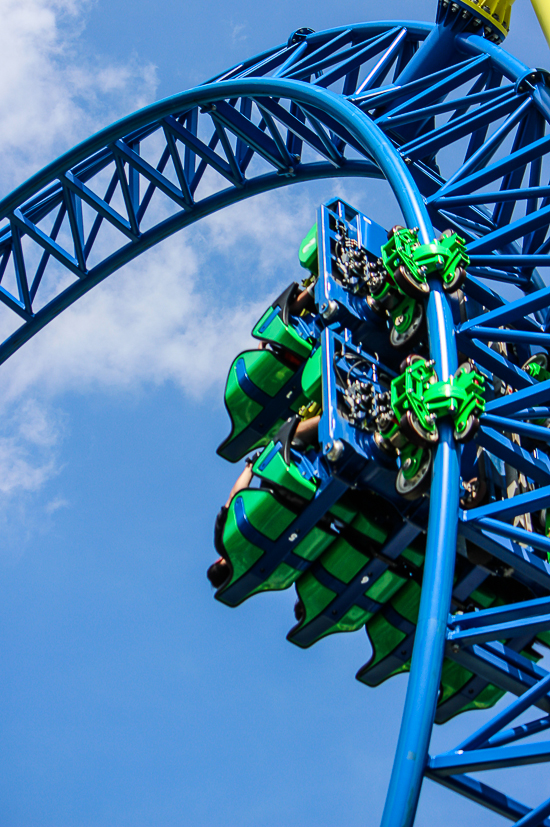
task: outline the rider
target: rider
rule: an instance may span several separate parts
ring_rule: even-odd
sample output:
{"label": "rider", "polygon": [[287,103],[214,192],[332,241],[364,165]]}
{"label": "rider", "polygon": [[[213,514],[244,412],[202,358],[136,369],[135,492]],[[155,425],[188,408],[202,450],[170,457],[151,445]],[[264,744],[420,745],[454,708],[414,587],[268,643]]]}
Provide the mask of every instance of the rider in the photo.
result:
{"label": "rider", "polygon": [[[233,499],[239,492],[248,488],[252,482],[253,476],[252,468],[260,452],[246,459],[245,467],[233,485],[226,503],[220,509],[216,518],[214,532],[214,546],[220,557],[207,569],[207,577],[214,588],[219,589],[227,579],[229,572],[229,565],[224,556],[223,535],[229,508]],[[292,444],[301,451],[318,441],[318,424],[321,417],[317,415],[299,422],[293,436]]]}

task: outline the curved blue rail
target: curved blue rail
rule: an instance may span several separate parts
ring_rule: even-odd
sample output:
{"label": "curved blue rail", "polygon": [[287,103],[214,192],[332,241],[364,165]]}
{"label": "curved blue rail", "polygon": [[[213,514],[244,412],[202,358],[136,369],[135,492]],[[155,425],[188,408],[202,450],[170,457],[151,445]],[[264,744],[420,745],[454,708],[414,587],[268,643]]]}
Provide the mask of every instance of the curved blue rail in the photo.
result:
{"label": "curved blue rail", "polygon": [[[349,69],[341,66],[327,84],[300,71],[305,43],[300,42],[272,49],[230,69],[208,84],[153,104],[105,128],[60,157],[0,201],[0,305],[7,309],[12,333],[0,346],[0,363],[84,293],[138,255],[194,221],[245,198],[292,183],[322,178],[354,176],[380,177],[380,170],[371,160],[360,135],[372,125],[345,97],[330,90]],[[409,36],[420,41],[430,33],[430,24],[386,22],[355,25],[310,35],[307,49],[328,54],[353,40],[351,64],[360,63],[389,48],[393,55]],[[76,281],[44,304],[41,294],[55,292],[55,265],[69,272]],[[170,203],[171,215],[160,220],[155,216],[153,197],[159,193]],[[107,226],[117,240],[107,252],[101,237]],[[10,268],[18,291],[4,288]],[[148,145],[156,140],[161,146],[152,160]],[[311,108],[311,123],[307,123],[301,105]],[[122,197],[123,207],[113,208],[112,201]],[[310,156],[307,161],[301,158],[304,147]],[[265,169],[253,169],[258,160]]]}

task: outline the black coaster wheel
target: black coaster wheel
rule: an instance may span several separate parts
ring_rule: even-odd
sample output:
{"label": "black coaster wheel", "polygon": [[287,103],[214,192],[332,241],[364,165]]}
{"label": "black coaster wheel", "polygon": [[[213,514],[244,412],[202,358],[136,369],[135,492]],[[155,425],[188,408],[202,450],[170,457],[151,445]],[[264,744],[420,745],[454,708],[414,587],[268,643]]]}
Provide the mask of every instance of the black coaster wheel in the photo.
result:
{"label": "black coaster wheel", "polygon": [[407,479],[402,468],[398,472],[396,480],[396,491],[407,500],[416,500],[429,491],[431,480],[432,454],[431,449],[424,450],[424,457],[416,474],[412,477]]}
{"label": "black coaster wheel", "polygon": [[417,304],[411,325],[404,332],[399,332],[395,326],[392,326],[390,333],[390,342],[393,347],[397,348],[401,348],[407,345],[410,346],[419,339],[423,327],[424,317],[424,311],[421,304]]}
{"label": "black coaster wheel", "polygon": [[466,510],[474,508],[481,505],[487,493],[487,485],[484,479],[480,477],[475,477],[464,483],[465,494],[460,498],[460,507]]}
{"label": "black coaster wheel", "polygon": [[465,283],[467,278],[467,272],[465,268],[461,266],[456,266],[454,276],[450,282],[443,282],[443,288],[444,292],[450,294],[455,292],[461,288]]}
{"label": "black coaster wheel", "polygon": [[536,364],[544,369],[548,369],[549,360],[547,353],[541,352],[531,356],[530,358],[526,360],[522,366],[522,370],[527,371],[528,366],[531,364]]}
{"label": "black coaster wheel", "polygon": [[434,431],[430,431],[423,427],[417,415],[413,412],[409,410],[401,418],[399,425],[402,434],[413,444],[420,447],[428,447],[434,445],[439,440],[439,432],[437,426],[434,424]]}
{"label": "black coaster wheel", "polygon": [[411,353],[400,363],[399,368],[399,373],[404,373],[406,369],[410,367],[417,361],[424,361],[422,356],[418,355],[420,354]]}
{"label": "black coaster wheel", "polygon": [[397,224],[393,226],[388,230],[387,235],[388,240],[390,240],[396,233],[397,232],[404,229],[405,228],[401,225],[397,225]]}
{"label": "black coaster wheel", "polygon": [[426,298],[429,293],[429,285],[425,282],[418,282],[408,268],[401,264],[393,274],[393,278],[396,284],[402,291],[406,295],[416,300]]}
{"label": "black coaster wheel", "polygon": [[467,418],[465,429],[461,432],[454,430],[454,437],[457,442],[465,443],[474,438],[480,427],[480,421],[478,417],[472,414]]}

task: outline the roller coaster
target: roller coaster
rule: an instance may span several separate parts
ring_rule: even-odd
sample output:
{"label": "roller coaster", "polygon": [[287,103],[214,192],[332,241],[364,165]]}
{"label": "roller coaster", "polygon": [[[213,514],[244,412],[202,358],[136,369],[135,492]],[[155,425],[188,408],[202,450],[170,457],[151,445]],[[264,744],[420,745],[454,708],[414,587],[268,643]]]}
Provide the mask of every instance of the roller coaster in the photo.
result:
{"label": "roller coaster", "polygon": [[[400,735],[381,827],[411,827],[425,777],[525,827],[550,826],[550,798],[532,809],[470,774],[550,760],[550,742],[532,739],[550,727],[550,674],[538,664],[550,640],[550,290],[543,276],[550,264],[549,73],[523,65],[501,47],[511,22],[508,0],[440,0],[435,24],[401,21],[363,23],[319,32],[299,28],[285,43],[241,63],[194,89],[153,104],[99,132],[56,160],[0,201],[0,300],[5,336],[0,346],[1,363],[89,289],[158,242],[217,210],[268,190],[315,179],[350,177],[386,179],[402,212],[389,228],[338,198],[321,205],[297,254],[305,273],[270,304],[251,332],[259,346],[237,355],[230,369],[224,396],[232,430],[217,452],[234,464],[247,457],[247,477],[227,503],[218,525],[217,599],[231,607],[262,591],[296,587],[295,621],[287,638],[302,649],[330,634],[366,629],[373,655],[356,676],[371,688],[399,673],[410,672]],[[491,708],[507,693],[518,697],[447,753],[430,755],[431,729],[468,710]],[[513,726],[516,717],[529,710],[531,721]],[[163,218],[151,207],[162,197]]]}

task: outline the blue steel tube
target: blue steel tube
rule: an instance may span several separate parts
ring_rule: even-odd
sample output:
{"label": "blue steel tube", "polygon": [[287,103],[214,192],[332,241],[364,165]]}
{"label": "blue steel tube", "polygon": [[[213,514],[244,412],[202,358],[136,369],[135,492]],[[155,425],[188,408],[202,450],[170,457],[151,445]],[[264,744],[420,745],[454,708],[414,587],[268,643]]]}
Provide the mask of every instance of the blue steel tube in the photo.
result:
{"label": "blue steel tube", "polygon": [[[459,480],[458,459],[450,425],[441,423],[441,437],[435,456],[422,595],[406,703],[387,805],[382,827],[405,827],[412,824],[420,791],[436,704],[443,657],[447,613],[449,609],[456,543]],[[421,243],[430,243],[435,236],[424,201],[401,156],[389,138],[360,109],[329,90],[286,79],[247,78],[213,83],[154,104],[97,134],[38,173],[0,202],[0,215],[6,216],[73,166],[133,130],[186,108],[233,97],[282,97],[329,114],[345,127],[368,152],[390,184],[409,227],[418,226]],[[456,349],[449,303],[438,283],[433,283],[427,309],[431,354],[440,379],[445,379],[456,370]],[[21,333],[27,326],[18,330],[6,343],[5,358],[52,318],[90,288],[134,256],[131,243],[103,262],[78,284],[77,293],[70,287],[48,306],[44,317],[36,315],[31,334]],[[215,204],[203,205],[193,217],[174,215],[154,228],[144,247],[151,246],[181,227],[224,205],[232,202],[278,185],[268,175],[268,181],[248,184],[245,192],[236,196],[229,190],[217,197]]]}
{"label": "blue steel tube", "polygon": [[[421,599],[409,680],[397,749],[381,827],[411,827],[414,821],[427,760],[430,738],[435,715],[444,651],[447,619],[450,606],[454,570],[459,500],[459,455],[450,421],[442,421],[439,426],[440,438],[434,460],[430,508]],[[437,284],[432,284],[427,313],[431,353],[440,379],[445,380],[457,369],[457,357],[453,324],[449,302]]]}

